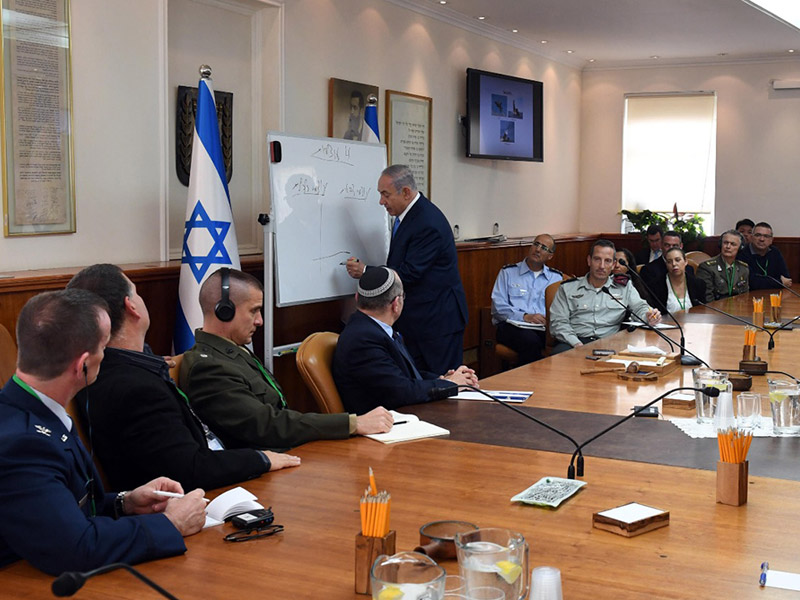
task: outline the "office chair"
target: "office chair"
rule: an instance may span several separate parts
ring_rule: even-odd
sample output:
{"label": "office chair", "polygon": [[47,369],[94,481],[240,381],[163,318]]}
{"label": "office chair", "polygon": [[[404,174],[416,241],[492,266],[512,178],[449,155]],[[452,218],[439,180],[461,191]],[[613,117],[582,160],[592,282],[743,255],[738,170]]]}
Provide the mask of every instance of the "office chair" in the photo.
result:
{"label": "office chair", "polygon": [[340,335],[330,332],[317,332],[310,335],[303,341],[296,354],[296,363],[301,376],[317,402],[319,413],[340,413],[345,412],[340,396],[335,384],[332,373],[333,355]]}

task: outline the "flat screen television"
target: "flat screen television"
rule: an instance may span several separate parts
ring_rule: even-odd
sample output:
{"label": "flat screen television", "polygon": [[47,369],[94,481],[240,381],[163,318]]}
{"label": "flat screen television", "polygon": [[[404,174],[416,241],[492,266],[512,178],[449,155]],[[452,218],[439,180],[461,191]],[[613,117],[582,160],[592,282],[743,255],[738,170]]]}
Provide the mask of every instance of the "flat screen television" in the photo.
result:
{"label": "flat screen television", "polygon": [[543,162],[543,82],[467,68],[467,157]]}

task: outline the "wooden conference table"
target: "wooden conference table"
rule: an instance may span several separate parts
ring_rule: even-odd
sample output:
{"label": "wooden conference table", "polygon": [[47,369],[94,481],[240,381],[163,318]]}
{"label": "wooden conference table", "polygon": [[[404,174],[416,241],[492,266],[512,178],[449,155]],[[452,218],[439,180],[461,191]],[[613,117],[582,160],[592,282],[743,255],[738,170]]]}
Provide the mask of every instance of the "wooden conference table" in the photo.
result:
{"label": "wooden conference table", "polygon": [[[481,526],[507,527],[522,532],[531,545],[530,566],[549,565],[561,568],[565,598],[716,598],[795,597],[790,591],[758,589],[759,564],[766,559],[775,570],[799,571],[800,539],[797,535],[800,482],[750,475],[749,502],[740,508],[716,504],[714,471],[587,457],[587,486],[555,511],[510,503],[509,498],[544,476],[563,476],[567,459],[564,454],[436,438],[388,447],[361,437],[346,441],[314,442],[293,451],[304,459],[300,468],[279,471],[242,484],[273,509],[286,530],[282,535],[236,545],[221,541],[231,526],[213,528],[187,539],[188,552],[183,556],[142,564],[140,569],[178,597],[185,598],[364,598],[353,593],[354,544],[359,525],[356,501],[367,484],[367,467],[374,467],[379,486],[392,492],[392,528],[397,531],[397,550],[411,550],[417,543],[419,526],[437,519],[467,520]],[[593,413],[625,414],[634,402],[651,398],[687,376],[678,370],[667,381],[637,386],[621,383],[606,374],[602,380],[579,376],[576,367],[587,364],[585,348],[485,380],[485,388],[535,389],[528,404]],[[670,526],[630,539],[592,528],[591,513],[635,500],[671,511]],[[723,361],[732,366],[744,338],[740,326],[718,325],[709,314],[706,322],[687,322],[688,346],[714,366]],[[51,578],[20,562],[0,570],[0,596],[12,598],[48,598]],[[117,572],[91,579],[75,597],[135,599],[157,597],[128,574]],[[793,372],[791,355],[800,348],[800,334],[795,331],[778,333],[777,346],[768,356],[771,367]],[[652,332],[623,332],[598,343],[604,346],[645,340],[654,343]],[[457,573],[456,561],[444,561],[447,572]],[[759,349],[767,343],[759,337]]]}

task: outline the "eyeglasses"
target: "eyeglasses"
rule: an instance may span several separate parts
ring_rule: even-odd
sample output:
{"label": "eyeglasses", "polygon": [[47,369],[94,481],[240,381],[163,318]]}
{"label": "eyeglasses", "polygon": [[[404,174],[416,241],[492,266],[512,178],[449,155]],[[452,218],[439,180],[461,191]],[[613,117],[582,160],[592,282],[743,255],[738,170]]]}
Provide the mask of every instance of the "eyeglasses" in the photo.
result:
{"label": "eyeglasses", "polygon": [[773,235],[771,234],[759,233],[755,233],[751,235],[753,236],[751,237],[760,238],[769,239],[773,237]]}
{"label": "eyeglasses", "polygon": [[554,250],[544,245],[537,241],[533,241],[531,245],[545,252],[549,253],[553,253],[555,251]]}
{"label": "eyeglasses", "polygon": [[262,528],[246,529],[229,534],[224,537],[224,541],[237,542],[244,542],[271,536],[284,531],[284,526],[280,525],[270,525]]}

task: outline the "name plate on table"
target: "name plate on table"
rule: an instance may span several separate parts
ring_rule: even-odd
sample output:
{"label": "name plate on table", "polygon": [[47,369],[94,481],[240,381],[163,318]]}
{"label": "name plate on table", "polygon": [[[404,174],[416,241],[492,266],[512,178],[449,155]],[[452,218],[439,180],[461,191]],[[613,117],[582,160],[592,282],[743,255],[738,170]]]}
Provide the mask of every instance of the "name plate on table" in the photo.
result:
{"label": "name plate on table", "polygon": [[627,537],[633,537],[669,525],[669,512],[656,508],[633,502],[628,504],[593,514],[593,527]]}

